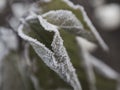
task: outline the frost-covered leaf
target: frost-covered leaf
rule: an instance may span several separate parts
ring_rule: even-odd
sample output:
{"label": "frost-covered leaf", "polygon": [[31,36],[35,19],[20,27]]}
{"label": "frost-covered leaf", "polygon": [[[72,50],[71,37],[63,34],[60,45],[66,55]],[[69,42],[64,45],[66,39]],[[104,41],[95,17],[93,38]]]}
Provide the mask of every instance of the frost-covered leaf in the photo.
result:
{"label": "frost-covered leaf", "polygon": [[[67,13],[61,14],[63,13],[59,14],[61,12],[52,12],[52,13],[50,12],[48,11],[55,10],[68,10],[72,12],[76,17],[79,21],[80,23],[81,21],[82,25],[79,23],[77,23],[81,25],[79,27],[82,27],[83,24],[83,30],[79,30],[82,28],[79,28],[77,32],[75,32],[73,29],[73,33],[74,32],[78,34],[77,35],[81,36],[91,41],[98,42],[101,46],[103,49],[108,50],[108,48],[104,42],[101,38],[99,34],[98,34],[96,29],[95,28],[92,24],[87,15],[83,7],[79,5],[75,5],[71,2],[68,0],[51,0],[51,2],[41,2],[37,3],[37,5],[38,7],[36,8],[41,8],[42,10],[42,11],[37,13],[42,14],[43,14],[47,12],[48,12],[50,13],[46,14],[50,17],[47,17],[45,18],[49,20],[47,21],[49,21],[54,24],[56,25],[58,24],[57,20],[58,21],[63,23],[64,22],[68,20],[69,19],[70,21],[70,18],[67,17],[71,16],[67,14],[69,13],[65,14]],[[65,21],[62,22],[60,17],[60,19],[58,19],[61,15],[65,17],[66,17]],[[72,14],[71,20],[72,19],[73,20],[73,17],[75,19]],[[51,15],[52,14],[54,16],[56,16],[54,17],[53,17],[49,15]],[[54,18],[56,17],[57,17],[58,18]],[[49,18],[51,19],[50,21]],[[75,21],[77,20],[74,20],[74,22]],[[71,23],[73,22],[68,22]],[[64,25],[66,25],[65,23]],[[59,24],[58,26],[60,26]],[[72,27],[71,25],[70,27]]]}
{"label": "frost-covered leaf", "polygon": [[35,77],[36,75],[38,82],[39,80],[40,87],[42,87],[42,90],[46,90],[50,89],[53,90],[57,90],[59,88],[67,88],[68,90],[72,90],[72,87],[60,78],[57,74],[55,74],[57,73],[52,70],[46,65],[44,63],[42,60],[36,53],[32,47],[31,45],[29,48],[30,52],[29,50],[29,56],[33,63],[33,70],[35,74]]}
{"label": "frost-covered leaf", "polygon": [[[49,12],[42,15],[44,19],[45,19],[50,23],[55,25],[62,29],[74,30],[73,31],[73,32],[83,30],[83,27],[81,23],[71,11],[65,10],[57,10],[55,11],[49,11]],[[77,29],[79,30],[76,30]]]}
{"label": "frost-covered leaf", "polygon": [[18,32],[19,30],[19,34],[23,39],[28,41],[33,47],[36,52],[47,66],[57,73],[58,75],[71,85],[74,89],[75,90],[81,90],[81,87],[78,80],[77,76],[73,67],[70,61],[70,59],[65,48],[63,44],[63,42],[62,38],[61,38],[56,26],[53,25],[47,22],[40,16],[35,17],[37,18],[27,20],[27,25],[25,24],[20,26]]}
{"label": "frost-covered leaf", "polygon": [[[82,55],[79,55],[78,44],[76,40],[76,36],[79,36],[85,38],[85,39],[93,42],[97,42],[106,50],[108,49],[106,45],[99,35],[86,14],[82,6],[72,4],[69,0],[51,0],[48,2],[41,1],[36,5],[41,5],[37,7],[40,12],[34,12],[38,14],[37,15],[33,13],[22,21],[24,22],[19,28],[19,34],[22,38],[30,43],[38,55],[43,61],[47,66],[57,73],[66,81],[76,90],[81,89],[77,76],[71,62],[73,62],[73,64],[80,65],[77,60],[82,60],[85,65],[85,69],[90,87],[91,90],[96,90],[95,82],[96,82],[95,76],[93,68],[94,66],[88,58],[87,53],[92,50],[95,46],[90,44],[89,44],[86,49],[86,45],[89,43],[80,43],[81,45],[81,49],[80,54]],[[71,32],[74,34],[69,33],[67,32]]]}
{"label": "frost-covered leaf", "polygon": [[92,33],[84,29],[82,23],[81,25],[81,21],[79,21],[77,17],[70,11],[66,10],[57,10],[55,11],[49,11],[49,12],[42,15],[44,19],[45,19],[52,24],[53,24],[57,26],[58,26],[58,28],[65,30],[72,33],[73,34],[84,37],[85,38],[92,41],[96,39],[92,36]]}

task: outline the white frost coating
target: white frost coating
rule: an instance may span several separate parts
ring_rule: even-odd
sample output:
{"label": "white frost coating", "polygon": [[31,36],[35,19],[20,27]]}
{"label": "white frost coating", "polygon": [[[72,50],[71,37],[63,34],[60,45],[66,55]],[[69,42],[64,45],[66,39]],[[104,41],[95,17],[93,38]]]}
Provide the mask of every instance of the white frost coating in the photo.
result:
{"label": "white frost coating", "polygon": [[61,38],[56,26],[53,25],[47,22],[46,20],[42,19],[42,18],[39,14],[38,18],[40,22],[40,23],[45,29],[46,30],[50,31],[51,30],[55,32],[54,38],[52,44],[51,43],[54,54],[55,59],[56,57],[57,67],[53,70],[55,71],[66,81],[71,84],[71,85],[74,89],[75,90],[82,90],[81,85],[80,87],[79,81],[76,74],[71,62],[70,61],[69,57],[66,50],[65,49],[63,45],[63,41],[62,38]]}
{"label": "white frost coating", "polygon": [[79,81],[75,72],[74,66],[73,68],[71,61],[70,63],[70,59],[64,46],[63,47],[63,42],[62,38],[61,38],[59,33],[56,33],[53,40],[52,44],[52,48],[54,52],[55,55],[54,55],[57,61],[58,66],[57,67],[56,69],[58,70],[58,74],[64,79],[66,80],[64,81],[66,81],[71,84],[71,85],[74,89],[75,90],[82,90],[81,86],[80,85]]}
{"label": "white frost coating", "polygon": [[[45,63],[50,67],[56,67],[56,64],[54,56],[53,58],[54,53],[47,48],[44,46],[46,45],[44,45],[35,39],[34,39],[30,37],[25,34],[24,35],[23,29],[23,25],[20,25],[19,29],[18,27],[18,32],[19,36],[25,40],[29,41],[29,42],[33,47],[38,55],[40,56],[42,60],[44,60]],[[52,64],[51,62],[52,59]]]}
{"label": "white frost coating", "polygon": [[98,41],[98,42],[104,50],[108,51],[108,47],[102,39],[101,37],[94,26],[93,25],[89,18],[88,17],[83,7],[79,5],[75,5],[71,2],[68,0],[62,0],[71,7],[75,9],[79,9],[82,13],[84,18],[84,20],[88,25],[92,32],[95,36]]}
{"label": "white frost coating", "polygon": [[[63,42],[60,36],[56,26],[53,25],[49,23],[45,20],[39,15],[38,18],[40,23],[43,27],[45,30],[49,31],[53,31],[55,32],[54,39],[52,43],[52,46],[53,52],[44,46],[43,44],[36,40],[32,38],[25,34],[24,33],[23,31],[24,25],[20,25],[18,32],[21,37],[25,40],[29,41],[30,43],[33,47],[38,55],[40,56],[44,63],[46,63],[46,65],[57,73],[58,73],[58,75],[71,85],[74,89],[75,90],[82,90],[78,79],[74,69],[72,65],[65,49],[63,45]],[[57,48],[54,47],[59,47]]]}
{"label": "white frost coating", "polygon": [[93,40],[93,36],[90,34],[92,33],[84,29],[83,25],[81,23],[78,19],[71,11],[67,10],[53,10],[55,11],[50,11],[42,15],[43,18],[47,20],[47,22],[48,22],[57,26],[58,26],[59,29],[63,29],[68,32],[72,33],[78,36],[83,37],[89,40]]}
{"label": "white frost coating", "polygon": [[83,30],[83,27],[81,23],[71,11],[65,10],[57,10],[55,11],[49,11],[49,12],[42,15],[43,17],[43,18],[47,19],[47,21],[51,23],[60,27],[61,28],[71,29],[76,28],[82,30]]}
{"label": "white frost coating", "polygon": [[38,18],[40,23],[44,28],[45,30],[50,31],[58,32],[57,27],[58,29],[58,27],[54,25],[49,23],[39,15],[38,14]]}

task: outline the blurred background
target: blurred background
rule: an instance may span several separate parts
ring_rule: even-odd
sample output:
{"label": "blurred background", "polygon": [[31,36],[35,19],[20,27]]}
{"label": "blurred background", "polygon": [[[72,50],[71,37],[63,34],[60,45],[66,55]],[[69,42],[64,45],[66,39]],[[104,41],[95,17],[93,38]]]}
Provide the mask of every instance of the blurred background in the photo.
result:
{"label": "blurred background", "polygon": [[72,1],[76,4],[78,4],[83,5],[88,15],[91,20],[102,37],[107,44],[109,48],[109,52],[107,53],[101,50],[103,49],[99,48],[93,53],[93,54],[100,58],[101,58],[101,60],[110,66],[115,70],[119,72],[120,72],[120,0],[70,0]]}

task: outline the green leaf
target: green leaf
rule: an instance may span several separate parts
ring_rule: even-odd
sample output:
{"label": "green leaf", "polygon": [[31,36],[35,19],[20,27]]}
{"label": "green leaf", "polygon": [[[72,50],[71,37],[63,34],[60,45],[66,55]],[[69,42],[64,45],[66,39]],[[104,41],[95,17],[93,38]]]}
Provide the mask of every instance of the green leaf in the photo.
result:
{"label": "green leaf", "polygon": [[[78,29],[77,34],[79,36],[86,38],[87,40],[91,40],[90,41],[99,43],[99,44],[104,50],[108,50],[108,47],[107,46],[98,33],[96,29],[92,24],[92,23],[89,19],[83,7],[79,5],[75,5],[71,2],[68,0],[52,0],[49,2],[44,2],[44,1],[37,3],[38,8],[42,9],[41,12],[37,12],[40,14],[43,14],[52,10],[67,10],[72,12],[76,17],[79,21],[80,22],[81,22],[83,26],[83,30],[82,31],[78,31],[81,29]],[[50,23],[57,25],[57,24],[58,23],[54,22],[55,21],[57,20],[58,22],[58,18],[54,18],[56,17],[60,17],[59,14],[56,14],[54,15],[55,17],[50,18],[51,19],[50,21],[49,18],[49,17],[46,17],[46,19],[49,19],[47,20],[51,22]],[[62,18],[64,16],[65,18],[64,14],[62,14]],[[66,22],[67,17],[65,20]],[[73,22],[68,22],[71,23]],[[51,14],[50,12],[49,14]],[[69,14],[68,16],[70,16]],[[51,21],[53,20],[53,22]],[[59,24],[58,26],[60,26]]]}
{"label": "green leaf", "polygon": [[[38,55],[48,67],[57,73],[62,79],[68,83],[76,90],[81,90],[81,86],[80,85],[76,74],[73,65],[72,67],[72,62],[71,64],[70,59],[65,48],[63,44],[63,41],[58,31],[57,27],[47,22],[40,16],[37,16],[36,18],[27,20],[28,25],[24,24],[20,26],[18,32],[19,30],[19,34],[23,39],[28,41],[33,47],[35,51]],[[38,26],[38,22],[34,22],[34,19],[35,19],[38,18],[39,22],[39,29]],[[52,41],[48,41],[51,39],[53,38],[53,40]],[[48,34],[50,35],[46,36],[48,32]],[[52,35],[51,32],[54,32]],[[32,25],[30,24],[32,21]],[[51,44],[49,43],[47,42],[51,42]],[[32,26],[35,25],[34,27]],[[36,28],[37,26],[37,30]],[[51,45],[48,45],[49,44]],[[50,48],[51,47],[53,48]]]}

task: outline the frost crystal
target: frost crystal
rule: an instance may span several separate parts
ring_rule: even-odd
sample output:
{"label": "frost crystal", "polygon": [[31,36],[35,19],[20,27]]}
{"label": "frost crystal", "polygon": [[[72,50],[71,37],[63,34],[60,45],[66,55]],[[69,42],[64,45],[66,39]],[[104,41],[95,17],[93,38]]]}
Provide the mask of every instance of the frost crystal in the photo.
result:
{"label": "frost crystal", "polygon": [[44,14],[43,17],[44,18],[49,22],[55,25],[56,25],[60,28],[67,29],[71,29],[69,30],[74,29],[78,29],[83,30],[83,27],[81,23],[71,11],[65,10],[59,10],[55,11],[51,11],[47,13]]}

